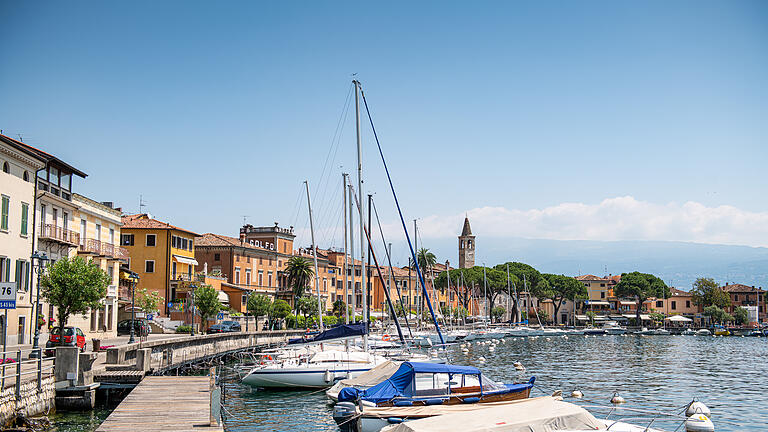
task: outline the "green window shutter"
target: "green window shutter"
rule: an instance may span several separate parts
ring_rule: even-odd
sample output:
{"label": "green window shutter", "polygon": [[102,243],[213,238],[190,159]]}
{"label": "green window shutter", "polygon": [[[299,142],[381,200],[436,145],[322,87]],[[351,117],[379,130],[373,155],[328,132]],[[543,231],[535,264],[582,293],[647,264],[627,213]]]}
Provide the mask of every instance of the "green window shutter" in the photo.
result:
{"label": "green window shutter", "polygon": [[29,208],[28,204],[24,203],[22,204],[21,223],[21,234],[23,235],[27,235],[28,231],[28,208]]}
{"label": "green window shutter", "polygon": [[4,196],[2,198],[2,205],[0,217],[0,229],[4,230],[8,230],[8,222],[9,202],[9,198]]}
{"label": "green window shutter", "polygon": [[30,264],[29,262],[25,262],[25,290],[29,292],[30,286]]}
{"label": "green window shutter", "polygon": [[6,260],[5,265],[6,270],[5,281],[8,282],[10,281],[10,269],[11,259],[6,257],[5,262]]}
{"label": "green window shutter", "polygon": [[17,291],[21,291],[22,287],[21,285],[22,281],[23,261],[17,259],[16,263],[15,280],[17,287]]}

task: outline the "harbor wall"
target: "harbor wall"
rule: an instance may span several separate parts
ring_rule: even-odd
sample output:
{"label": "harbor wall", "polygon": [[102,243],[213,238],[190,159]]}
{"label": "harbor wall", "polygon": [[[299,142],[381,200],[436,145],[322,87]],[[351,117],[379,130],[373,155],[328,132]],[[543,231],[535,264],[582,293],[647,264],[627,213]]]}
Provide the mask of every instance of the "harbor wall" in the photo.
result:
{"label": "harbor wall", "polygon": [[43,377],[41,384],[41,390],[38,390],[37,380],[34,380],[25,382],[20,385],[19,398],[16,397],[16,389],[15,385],[5,387],[0,394],[0,425],[7,425],[14,420],[18,416],[30,417],[43,414],[44,416],[54,410],[55,404],[55,381],[53,376]]}

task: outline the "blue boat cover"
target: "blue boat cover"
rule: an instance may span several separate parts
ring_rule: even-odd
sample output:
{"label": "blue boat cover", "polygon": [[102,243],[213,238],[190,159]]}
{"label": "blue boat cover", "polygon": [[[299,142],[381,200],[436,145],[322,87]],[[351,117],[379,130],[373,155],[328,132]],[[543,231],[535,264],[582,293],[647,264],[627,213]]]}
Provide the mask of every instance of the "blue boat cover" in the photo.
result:
{"label": "blue boat cover", "polygon": [[367,334],[367,328],[365,323],[357,323],[353,324],[342,324],[324,331],[309,339],[291,339],[288,344],[304,343],[321,342],[323,341],[347,337],[360,336]]}
{"label": "blue boat cover", "polygon": [[339,401],[354,401],[361,399],[376,403],[389,401],[397,397],[413,397],[413,388],[411,384],[416,373],[445,373],[451,375],[457,374],[474,375],[481,375],[480,370],[474,367],[444,364],[413,362],[404,362],[392,376],[378,384],[361,392],[357,389],[352,387],[343,388],[340,392],[338,398]]}

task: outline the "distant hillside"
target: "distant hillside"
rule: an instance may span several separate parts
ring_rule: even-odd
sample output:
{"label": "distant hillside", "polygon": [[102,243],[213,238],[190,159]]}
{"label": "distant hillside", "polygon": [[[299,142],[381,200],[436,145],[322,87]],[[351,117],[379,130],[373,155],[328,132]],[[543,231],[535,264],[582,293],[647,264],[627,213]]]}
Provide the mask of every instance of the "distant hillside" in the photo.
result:
{"label": "distant hillside", "polygon": [[[489,266],[509,260],[525,262],[544,272],[574,275],[578,273],[601,275],[606,273],[615,274],[636,270],[655,274],[663,278],[668,284],[688,290],[695,279],[702,276],[711,277],[720,282],[734,282],[757,286],[768,287],[768,248],[676,242],[648,241],[617,241],[613,242],[544,240],[519,238],[499,240],[477,237],[477,264],[481,265],[483,261]],[[436,252],[439,260],[449,259],[454,266],[458,261],[455,240],[426,240],[426,246]]]}

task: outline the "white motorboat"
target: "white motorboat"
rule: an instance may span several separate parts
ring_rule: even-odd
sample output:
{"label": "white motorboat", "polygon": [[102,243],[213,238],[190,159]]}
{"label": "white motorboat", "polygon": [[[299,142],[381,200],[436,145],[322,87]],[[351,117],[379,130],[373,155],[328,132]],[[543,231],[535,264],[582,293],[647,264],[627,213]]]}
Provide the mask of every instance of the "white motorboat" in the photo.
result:
{"label": "white motorboat", "polygon": [[619,335],[627,333],[627,329],[621,326],[618,322],[614,321],[609,321],[604,324],[603,328],[604,328],[607,334],[612,335]]}
{"label": "white motorboat", "polygon": [[681,335],[685,335],[688,336],[692,335],[696,335],[698,333],[694,330],[689,328],[687,329],[685,329],[682,333],[681,331]]}
{"label": "white motorboat", "polygon": [[338,380],[356,377],[365,372],[386,361],[384,357],[366,352],[330,351],[320,351],[309,357],[290,359],[270,364],[256,366],[241,379],[242,383],[255,387],[270,388],[323,388],[331,386]]}
{"label": "white motorboat", "polygon": [[635,332],[635,334],[642,335],[670,335],[670,332],[667,330],[662,328],[654,329],[649,329],[645,327],[644,327],[639,331]]}
{"label": "white motorboat", "polygon": [[700,329],[695,332],[696,336],[711,336],[712,334],[712,332],[710,330],[706,329]]}

